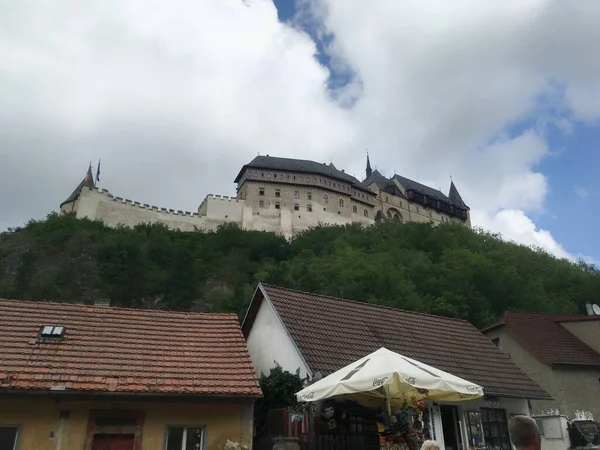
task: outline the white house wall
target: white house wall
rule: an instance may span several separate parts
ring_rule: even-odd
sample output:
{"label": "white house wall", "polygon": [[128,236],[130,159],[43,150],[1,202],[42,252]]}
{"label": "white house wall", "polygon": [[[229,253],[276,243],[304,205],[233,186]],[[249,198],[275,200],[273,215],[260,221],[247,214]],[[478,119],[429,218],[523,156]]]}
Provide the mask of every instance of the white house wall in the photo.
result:
{"label": "white house wall", "polygon": [[252,359],[256,373],[259,378],[262,372],[267,376],[276,363],[280,365],[283,369],[293,373],[299,368],[301,377],[306,377],[309,371],[292,340],[287,332],[269,300],[264,298],[258,311],[251,330],[247,339],[247,346]]}

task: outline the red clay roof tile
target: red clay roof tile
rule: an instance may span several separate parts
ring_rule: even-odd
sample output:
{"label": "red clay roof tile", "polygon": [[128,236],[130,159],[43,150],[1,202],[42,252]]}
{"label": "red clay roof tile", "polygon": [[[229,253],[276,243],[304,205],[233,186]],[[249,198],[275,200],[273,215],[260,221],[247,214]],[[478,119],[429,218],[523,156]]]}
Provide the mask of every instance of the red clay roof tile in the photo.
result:
{"label": "red clay roof tile", "polygon": [[[0,388],[7,389],[47,390],[54,386],[69,386],[69,390],[80,391],[146,392],[159,394],[164,392],[200,395],[231,395],[260,396],[261,392],[236,315],[229,314],[188,313],[40,302],[18,301],[0,299]],[[38,341],[38,333],[42,325],[66,326],[66,334],[61,342],[43,343]]]}
{"label": "red clay roof tile", "polygon": [[579,316],[507,311],[492,324],[483,330],[483,332],[505,325],[507,332],[518,342],[535,357],[545,364],[570,364],[600,366],[600,354],[564,327],[560,322],[591,321],[600,321],[600,316]]}
{"label": "red clay roof tile", "polygon": [[[454,319],[411,312],[360,302],[350,301],[262,284],[260,286],[267,295],[312,371],[320,371],[324,376],[333,372],[383,346],[391,350],[419,360],[481,385],[487,394],[532,398],[550,398],[547,393],[520,369],[487,338],[468,322]],[[247,336],[262,299],[260,288],[249,309],[242,329]]]}

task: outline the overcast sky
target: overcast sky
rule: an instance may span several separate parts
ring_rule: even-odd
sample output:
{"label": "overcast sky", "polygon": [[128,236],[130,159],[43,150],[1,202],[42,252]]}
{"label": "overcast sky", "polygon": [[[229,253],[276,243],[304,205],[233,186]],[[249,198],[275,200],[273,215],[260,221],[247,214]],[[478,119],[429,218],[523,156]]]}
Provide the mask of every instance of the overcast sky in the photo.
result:
{"label": "overcast sky", "polygon": [[502,233],[505,238],[542,246],[558,256],[600,258],[600,246],[594,238],[599,216],[593,207],[600,190],[597,177],[600,106],[600,0],[530,0],[526,1],[436,0],[303,0],[298,2],[261,0],[100,0],[0,1],[0,229],[18,225],[56,209],[82,179],[90,161],[102,160],[101,186],[116,195],[169,208],[195,210],[207,193],[235,195],[234,179],[241,166],[259,153],[325,161],[363,178],[367,148],[373,164],[384,174],[399,173],[448,192],[451,175],[472,213],[473,224]]}

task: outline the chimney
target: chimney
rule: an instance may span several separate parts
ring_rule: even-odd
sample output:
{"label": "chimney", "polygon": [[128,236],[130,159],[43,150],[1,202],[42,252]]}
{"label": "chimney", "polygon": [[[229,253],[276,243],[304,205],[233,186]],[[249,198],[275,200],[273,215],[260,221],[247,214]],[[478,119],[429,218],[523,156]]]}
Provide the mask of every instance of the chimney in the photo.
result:
{"label": "chimney", "polygon": [[590,303],[586,303],[586,307],[587,315],[591,316],[594,315],[595,315],[593,309],[592,305]]}

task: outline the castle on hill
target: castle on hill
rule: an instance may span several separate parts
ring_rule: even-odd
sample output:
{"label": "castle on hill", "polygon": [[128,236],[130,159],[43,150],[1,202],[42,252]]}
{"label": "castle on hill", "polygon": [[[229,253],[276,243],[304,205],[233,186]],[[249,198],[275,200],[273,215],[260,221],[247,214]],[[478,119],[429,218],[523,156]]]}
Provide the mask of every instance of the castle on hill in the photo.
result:
{"label": "castle on hill", "polygon": [[366,226],[380,220],[388,220],[441,223],[455,221],[471,226],[469,208],[462,199],[455,185],[452,181],[448,196],[437,190],[398,175],[388,178],[373,170],[367,155],[366,177],[362,182],[331,164],[265,155],[256,157],[242,168],[233,182],[237,184],[237,195],[233,197],[208,194],[195,212],[178,211],[149,205],[115,196],[105,190],[96,187],[90,171],[73,192],[60,206],[61,213],[72,213],[78,218],[100,220],[109,226],[123,225],[132,227],[144,223],[161,223],[172,229],[187,231],[210,231],[225,223],[235,223],[244,229],[274,232],[289,239],[299,232],[323,224],[340,224],[359,223]]}

